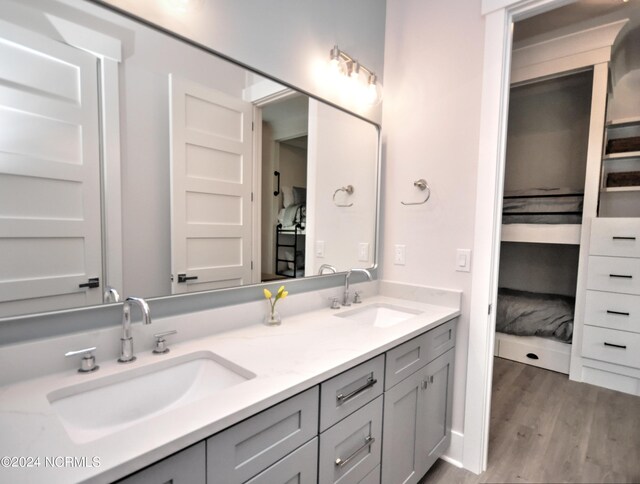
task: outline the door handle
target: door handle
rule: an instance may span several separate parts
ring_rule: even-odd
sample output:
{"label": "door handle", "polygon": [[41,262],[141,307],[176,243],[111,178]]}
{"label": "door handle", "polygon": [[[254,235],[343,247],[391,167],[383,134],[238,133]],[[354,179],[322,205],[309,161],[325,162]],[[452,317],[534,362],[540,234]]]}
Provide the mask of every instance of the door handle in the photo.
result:
{"label": "door handle", "polygon": [[190,280],[196,280],[199,278],[196,276],[188,276],[185,274],[178,274],[178,283],[185,283]]}
{"label": "door handle", "polygon": [[97,278],[90,278],[86,283],[82,283],[77,286],[80,288],[97,288],[101,285],[100,284],[99,278],[95,277]]}

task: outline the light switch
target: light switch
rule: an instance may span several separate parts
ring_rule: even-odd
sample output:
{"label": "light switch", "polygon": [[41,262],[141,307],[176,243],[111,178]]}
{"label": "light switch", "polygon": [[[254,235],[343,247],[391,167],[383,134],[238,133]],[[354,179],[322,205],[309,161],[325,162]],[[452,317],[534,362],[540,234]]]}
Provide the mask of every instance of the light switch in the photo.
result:
{"label": "light switch", "polygon": [[456,271],[465,272],[470,272],[470,267],[471,249],[457,249],[456,254]]}
{"label": "light switch", "polygon": [[358,248],[358,259],[359,261],[368,262],[369,260],[369,243],[359,243]]}
{"label": "light switch", "polygon": [[325,242],[323,241],[317,241],[316,244],[316,257],[320,258],[324,258],[325,250]]}
{"label": "light switch", "polygon": [[395,245],[394,250],[394,264],[397,265],[405,265],[406,260],[405,253],[406,246],[404,245]]}

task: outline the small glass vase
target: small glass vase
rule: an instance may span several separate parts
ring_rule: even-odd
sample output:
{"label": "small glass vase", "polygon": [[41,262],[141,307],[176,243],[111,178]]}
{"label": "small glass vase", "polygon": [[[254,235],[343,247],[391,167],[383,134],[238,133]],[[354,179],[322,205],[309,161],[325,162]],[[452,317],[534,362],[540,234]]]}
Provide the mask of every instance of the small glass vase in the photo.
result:
{"label": "small glass vase", "polygon": [[265,324],[269,326],[276,326],[281,325],[282,320],[280,314],[274,309],[270,309],[267,313],[265,317]]}

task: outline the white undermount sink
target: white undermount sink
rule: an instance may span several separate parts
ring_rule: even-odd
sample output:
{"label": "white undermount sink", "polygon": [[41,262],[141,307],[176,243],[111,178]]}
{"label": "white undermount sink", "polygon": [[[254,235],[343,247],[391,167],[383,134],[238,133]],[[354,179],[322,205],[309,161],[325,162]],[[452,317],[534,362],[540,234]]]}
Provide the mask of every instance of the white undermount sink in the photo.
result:
{"label": "white undermount sink", "polygon": [[144,420],[221,392],[226,389],[251,379],[256,375],[211,352],[197,352],[143,367],[128,370],[109,376],[53,391],[47,397],[72,440],[77,443],[86,443],[111,434]]}
{"label": "white undermount sink", "polygon": [[414,317],[422,312],[418,310],[382,303],[376,303],[336,314],[335,316],[373,325],[375,327],[383,328],[393,326],[399,323]]}

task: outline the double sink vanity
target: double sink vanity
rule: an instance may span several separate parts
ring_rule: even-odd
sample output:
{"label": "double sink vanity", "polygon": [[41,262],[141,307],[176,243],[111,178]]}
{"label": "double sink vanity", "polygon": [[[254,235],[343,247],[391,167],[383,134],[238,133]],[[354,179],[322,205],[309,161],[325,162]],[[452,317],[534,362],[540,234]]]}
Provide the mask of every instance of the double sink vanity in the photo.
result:
{"label": "double sink vanity", "polygon": [[[0,468],[1,482],[112,482],[123,478],[124,483],[234,483],[313,482],[417,482],[436,459],[447,449],[450,437],[453,363],[458,292],[438,296],[434,290],[428,303],[385,295],[370,296],[361,304],[336,310],[325,307],[286,316],[281,326],[269,327],[248,320],[232,330],[225,326],[197,338],[182,340],[176,336],[166,354],[139,349],[136,361],[123,366],[114,359],[98,361],[99,371],[81,373],[71,369],[37,377],[0,387],[1,455],[39,458],[39,464],[30,467],[6,466]],[[195,319],[210,321],[220,316],[220,308],[198,313]],[[177,325],[179,316],[153,321],[155,326]],[[76,461],[55,467],[51,457],[74,457]],[[325,295],[307,293],[290,297],[326,301]],[[238,313],[252,314],[251,303],[235,307]],[[144,327],[135,323],[132,334],[139,336]],[[292,300],[291,306],[305,306]]]}

